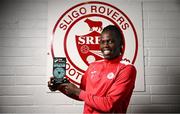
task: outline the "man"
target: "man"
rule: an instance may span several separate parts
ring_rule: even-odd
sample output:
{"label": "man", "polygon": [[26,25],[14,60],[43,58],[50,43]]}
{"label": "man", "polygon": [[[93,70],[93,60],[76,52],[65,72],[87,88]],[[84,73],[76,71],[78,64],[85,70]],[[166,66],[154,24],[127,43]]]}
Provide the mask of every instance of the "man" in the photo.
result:
{"label": "man", "polygon": [[[134,66],[126,61],[122,61],[123,45],[123,36],[121,32],[117,27],[113,25],[109,25],[102,30],[100,41],[100,48],[102,53],[104,57],[104,59],[100,61],[97,61],[91,64],[90,65],[82,78],[80,88],[76,87],[74,84],[70,83],[59,85],[57,89],[62,92],[66,95],[70,97],[75,99],[84,101],[85,102],[84,107],[84,113],[126,113],[129,102],[134,88],[136,75],[136,70]],[[52,90],[52,83],[50,80],[48,83],[49,88]]]}

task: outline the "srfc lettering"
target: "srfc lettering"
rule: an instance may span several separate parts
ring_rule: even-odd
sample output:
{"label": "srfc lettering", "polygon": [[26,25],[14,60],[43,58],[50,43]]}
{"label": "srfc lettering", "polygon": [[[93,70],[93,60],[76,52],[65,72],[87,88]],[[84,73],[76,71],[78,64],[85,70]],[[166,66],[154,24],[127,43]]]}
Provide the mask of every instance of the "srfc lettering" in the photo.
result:
{"label": "srfc lettering", "polygon": [[100,36],[93,36],[95,37],[91,36],[80,36],[78,39],[78,44],[99,44]]}

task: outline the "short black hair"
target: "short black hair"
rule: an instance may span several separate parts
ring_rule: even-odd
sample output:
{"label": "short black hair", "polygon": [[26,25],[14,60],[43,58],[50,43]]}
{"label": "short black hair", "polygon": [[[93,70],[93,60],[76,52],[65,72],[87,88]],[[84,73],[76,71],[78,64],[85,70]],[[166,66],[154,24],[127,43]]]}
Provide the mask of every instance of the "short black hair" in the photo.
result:
{"label": "short black hair", "polygon": [[118,29],[120,28],[114,25],[109,25],[107,26],[104,28],[103,27],[102,33],[106,32],[110,32],[108,31],[113,32],[116,34],[116,35],[118,39],[117,38],[118,42],[119,40],[120,46],[123,46],[124,42],[123,39],[124,41],[123,36],[123,35],[120,29]]}

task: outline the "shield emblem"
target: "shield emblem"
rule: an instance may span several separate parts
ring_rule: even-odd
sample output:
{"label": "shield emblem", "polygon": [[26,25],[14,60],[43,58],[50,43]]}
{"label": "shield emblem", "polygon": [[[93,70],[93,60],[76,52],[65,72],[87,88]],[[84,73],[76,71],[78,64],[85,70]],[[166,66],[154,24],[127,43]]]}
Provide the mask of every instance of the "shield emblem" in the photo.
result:
{"label": "shield emblem", "polygon": [[84,35],[78,35],[74,36],[77,38],[75,38],[76,40],[76,44],[79,54],[82,59],[86,64],[87,65],[88,65],[93,62],[99,60],[101,60],[103,58],[102,54],[100,50],[99,41],[100,37],[100,33],[96,31],[93,31],[88,34]]}

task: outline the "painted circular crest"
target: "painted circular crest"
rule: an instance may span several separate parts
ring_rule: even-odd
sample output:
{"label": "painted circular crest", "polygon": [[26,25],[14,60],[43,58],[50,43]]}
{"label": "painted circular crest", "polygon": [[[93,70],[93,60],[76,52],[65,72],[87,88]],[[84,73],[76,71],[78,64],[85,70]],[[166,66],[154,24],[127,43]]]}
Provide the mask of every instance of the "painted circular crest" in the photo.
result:
{"label": "painted circular crest", "polygon": [[87,68],[89,64],[95,61],[103,59],[102,53],[101,53],[99,45],[99,40],[102,29],[108,25],[114,25],[118,26],[122,33],[124,37],[123,58],[129,59],[131,63],[134,64],[136,59],[138,48],[138,43],[136,31],[131,21],[126,14],[116,7],[110,4],[103,2],[92,1],[90,2],[84,2],[76,5],[72,7],[62,14],[57,21],[54,27],[52,37],[51,47],[51,51],[52,57],[67,57],[66,70],[66,75],[70,80],[76,84],[79,84],[82,76]]}

